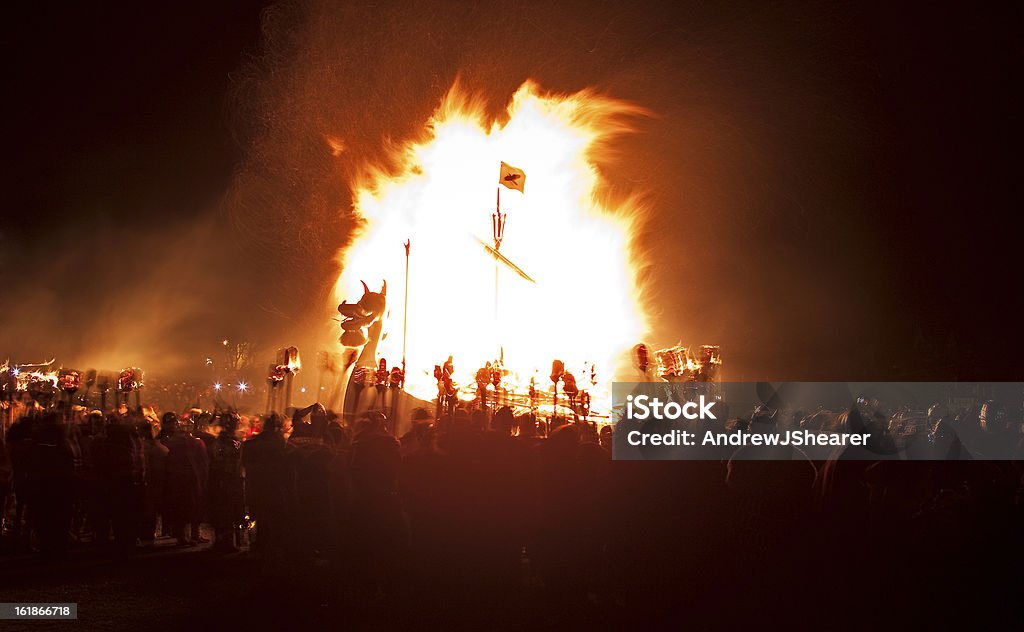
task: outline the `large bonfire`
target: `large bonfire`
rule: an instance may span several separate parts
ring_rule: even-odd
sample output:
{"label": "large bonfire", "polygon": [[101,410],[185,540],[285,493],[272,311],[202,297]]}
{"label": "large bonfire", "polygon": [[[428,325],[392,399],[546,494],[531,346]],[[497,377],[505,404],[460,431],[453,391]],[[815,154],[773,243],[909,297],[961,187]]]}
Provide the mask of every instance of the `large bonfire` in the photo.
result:
{"label": "large bonfire", "polygon": [[[389,304],[378,354],[394,366],[402,362],[406,252],[402,245],[409,241],[406,391],[425,399],[436,397],[437,385],[432,369],[452,355],[457,383],[473,386],[475,372],[487,362],[502,362],[505,388],[526,392],[532,377],[539,392],[551,389],[549,374],[552,361],[559,358],[596,403],[606,403],[617,369],[627,365],[629,349],[647,333],[648,323],[638,285],[639,262],[631,242],[640,212],[632,200],[610,207],[602,195],[601,152],[608,151],[608,140],[628,129],[624,119],[641,111],[636,107],[587,90],[569,95],[543,94],[533,82],[527,82],[513,95],[504,120],[488,121],[483,103],[468,97],[456,84],[425,126],[424,138],[398,148],[397,169],[370,169],[353,185],[355,212],[361,223],[350,246],[340,254],[342,271],[335,288],[336,301],[357,298],[363,293],[362,279],[377,289],[387,280]],[[525,172],[524,192],[503,187],[497,188],[502,161]],[[509,263],[497,261],[486,245],[494,246],[492,219],[498,205],[506,218],[500,253]]]}

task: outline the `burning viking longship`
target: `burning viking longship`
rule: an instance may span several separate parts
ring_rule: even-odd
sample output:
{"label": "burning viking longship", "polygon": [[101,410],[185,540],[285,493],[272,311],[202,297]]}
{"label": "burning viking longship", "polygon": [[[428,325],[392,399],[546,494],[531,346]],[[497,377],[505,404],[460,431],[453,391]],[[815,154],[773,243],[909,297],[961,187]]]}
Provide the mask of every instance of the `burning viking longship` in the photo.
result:
{"label": "burning viking longship", "polygon": [[[602,168],[609,160],[609,140],[629,130],[628,119],[644,113],[639,107],[586,90],[570,95],[545,94],[529,81],[513,95],[504,121],[488,120],[484,104],[455,85],[426,124],[422,137],[395,149],[393,170],[369,168],[352,185],[357,230],[351,245],[339,254],[342,271],[334,290],[343,320],[342,345],[351,374],[348,412],[353,412],[353,397],[382,397],[376,390],[398,386],[423,401],[477,400],[482,404],[543,408],[585,401],[595,412],[609,408],[612,380],[637,378],[630,368],[630,349],[648,333],[647,315],[637,278],[642,262],[632,243],[641,209],[633,197],[611,203]],[[372,293],[362,280],[384,278],[394,291],[387,310],[385,289]],[[548,369],[556,359],[565,366],[561,373]],[[386,367],[401,368],[395,381]]]}

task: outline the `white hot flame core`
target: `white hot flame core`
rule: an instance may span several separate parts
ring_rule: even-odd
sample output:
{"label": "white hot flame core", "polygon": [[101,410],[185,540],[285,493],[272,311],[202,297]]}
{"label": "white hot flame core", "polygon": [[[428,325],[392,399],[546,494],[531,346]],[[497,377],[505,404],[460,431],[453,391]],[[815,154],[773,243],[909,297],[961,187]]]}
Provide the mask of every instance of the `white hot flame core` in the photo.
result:
{"label": "white hot flame core", "polygon": [[[400,365],[402,352],[402,313],[405,276],[404,242],[411,239],[406,390],[427,400],[437,395],[433,367],[453,355],[458,384],[473,384],[475,371],[504,352],[507,386],[525,391],[532,376],[539,390],[552,388],[548,376],[553,358],[562,359],[583,389],[590,389],[596,404],[607,397],[615,370],[628,350],[648,331],[637,282],[638,265],[630,247],[639,208],[631,201],[611,209],[597,199],[602,177],[594,163],[608,138],[627,130],[621,117],[641,112],[636,107],[585,91],[569,96],[543,95],[529,81],[516,92],[509,106],[507,123],[485,124],[482,104],[472,102],[453,88],[427,126],[427,139],[402,147],[398,173],[370,172],[354,185],[355,212],[363,222],[351,246],[340,255],[343,271],[335,287],[336,301],[357,299],[362,293],[361,279],[376,289],[387,279],[389,308],[378,354],[392,366]],[[536,281],[532,284],[490,257],[475,237],[493,246],[491,216],[495,209],[499,165],[502,160],[526,172],[525,194],[501,187],[501,209],[508,217],[500,252]],[[597,386],[590,382],[590,365],[596,366]],[[496,266],[498,270],[497,317],[495,293]]]}

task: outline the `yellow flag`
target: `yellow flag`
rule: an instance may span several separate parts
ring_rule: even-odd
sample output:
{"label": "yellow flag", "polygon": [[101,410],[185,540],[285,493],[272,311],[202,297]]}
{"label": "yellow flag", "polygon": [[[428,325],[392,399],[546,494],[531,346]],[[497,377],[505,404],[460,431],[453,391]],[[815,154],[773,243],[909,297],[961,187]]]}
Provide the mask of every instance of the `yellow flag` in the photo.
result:
{"label": "yellow flag", "polygon": [[524,171],[501,162],[499,180],[499,184],[503,185],[511,189],[518,190],[524,193],[525,181],[526,176]]}

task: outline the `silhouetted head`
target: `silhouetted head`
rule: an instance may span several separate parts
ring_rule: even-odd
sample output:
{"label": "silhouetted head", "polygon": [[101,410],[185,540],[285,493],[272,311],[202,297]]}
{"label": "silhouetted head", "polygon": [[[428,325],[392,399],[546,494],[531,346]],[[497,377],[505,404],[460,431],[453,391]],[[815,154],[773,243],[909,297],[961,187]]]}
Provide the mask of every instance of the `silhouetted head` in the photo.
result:
{"label": "silhouetted head", "polygon": [[369,421],[371,423],[382,428],[386,425],[387,419],[386,415],[382,411],[376,410],[372,410],[367,412],[367,418]]}
{"label": "silhouetted head", "polygon": [[549,437],[552,446],[564,446],[576,445],[579,441],[579,435],[575,426],[566,424],[552,431]]}
{"label": "silhouetted head", "polygon": [[324,406],[318,402],[313,405],[310,414],[310,418],[314,423],[327,421],[327,412]]}
{"label": "silhouetted head", "polygon": [[299,438],[312,436],[313,433],[311,424],[307,422],[293,420],[291,435],[292,438]]}
{"label": "silhouetted head", "polygon": [[208,432],[212,421],[213,421],[213,416],[209,413],[203,413],[196,418],[193,418],[195,423],[196,430],[203,432]]}
{"label": "silhouetted head", "polygon": [[514,425],[514,418],[510,407],[504,406],[495,413],[492,422],[492,429],[497,433],[506,436],[511,435],[512,429]]}
{"label": "silhouetted head", "polygon": [[531,438],[535,436],[537,431],[536,424],[536,417],[531,413],[520,415],[516,420],[519,431],[519,436]]}
{"label": "silhouetted head", "polygon": [[276,412],[271,414],[264,419],[261,432],[266,433],[282,433],[284,426],[284,419]]}
{"label": "silhouetted head", "polygon": [[374,434],[386,432],[386,423],[387,419],[382,411],[372,410],[367,412],[358,419],[356,423],[356,430],[358,434]]}
{"label": "silhouetted head", "polygon": [[92,410],[87,417],[87,423],[93,433],[97,433],[101,431],[104,423],[104,417],[102,412],[98,410]]}
{"label": "silhouetted head", "polygon": [[236,433],[239,425],[239,418],[237,414],[232,412],[222,414],[220,419],[221,425],[221,434],[224,434],[232,436]]}
{"label": "silhouetted head", "polygon": [[168,433],[176,431],[179,425],[179,421],[175,412],[168,411],[161,417],[161,430]]}

